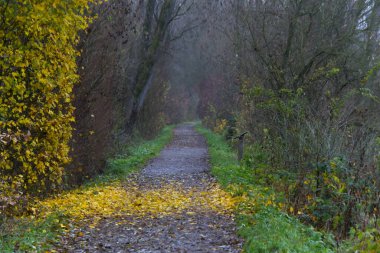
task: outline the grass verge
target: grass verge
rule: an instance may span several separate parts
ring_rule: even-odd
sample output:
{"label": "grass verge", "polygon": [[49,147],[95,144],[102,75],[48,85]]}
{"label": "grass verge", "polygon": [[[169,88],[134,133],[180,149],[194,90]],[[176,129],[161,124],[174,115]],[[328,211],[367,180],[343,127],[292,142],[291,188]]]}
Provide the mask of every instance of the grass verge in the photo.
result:
{"label": "grass verge", "polygon": [[254,253],[282,252],[317,253],[323,253],[334,252],[334,242],[331,236],[314,230],[314,229],[301,223],[298,219],[290,216],[281,210],[281,194],[275,192],[268,187],[256,184],[252,170],[239,165],[235,154],[223,138],[223,137],[209,130],[204,128],[199,124],[195,129],[205,137],[209,146],[210,160],[212,167],[212,173],[217,179],[222,186],[234,196],[241,196],[242,201],[237,208],[237,221],[240,235],[245,239],[244,251]]}
{"label": "grass verge", "polygon": [[20,217],[2,221],[0,225],[0,252],[46,252],[57,240],[63,229],[61,226],[66,218],[62,215],[56,213],[40,219],[35,217]]}
{"label": "grass verge", "polygon": [[148,141],[144,140],[135,141],[131,146],[127,147],[118,155],[111,159],[107,161],[106,169],[104,174],[99,176],[94,180],[85,184],[90,186],[94,184],[99,184],[103,182],[107,183],[111,181],[118,180],[122,180],[128,177],[132,173],[138,171],[146,165],[148,161],[157,156],[162,149],[169,143],[172,138],[173,130],[174,126],[167,126],[160,133],[157,138]]}
{"label": "grass verge", "polygon": [[[100,193],[109,191],[116,195],[124,189],[118,185],[132,173],[136,172],[140,169],[145,166],[148,161],[159,154],[162,149],[172,139],[173,125],[163,129],[161,133],[156,139],[149,141],[140,141],[133,145],[126,148],[123,153],[113,158],[108,160],[105,173],[92,180],[78,188],[61,194],[50,199],[38,201],[35,207],[29,210],[30,214],[24,217],[16,217],[0,220],[0,252],[50,252],[49,249],[56,245],[60,237],[76,224],[76,218],[67,213],[61,213],[59,206],[53,204],[55,203],[61,204],[69,196],[73,196],[77,202],[82,195],[87,198],[80,202],[92,204],[88,207],[94,214],[83,214],[79,217],[85,217],[94,221],[97,217],[94,216],[104,212],[105,208],[112,208],[112,206],[104,206],[102,199],[98,197]],[[101,203],[96,202],[99,198]]]}

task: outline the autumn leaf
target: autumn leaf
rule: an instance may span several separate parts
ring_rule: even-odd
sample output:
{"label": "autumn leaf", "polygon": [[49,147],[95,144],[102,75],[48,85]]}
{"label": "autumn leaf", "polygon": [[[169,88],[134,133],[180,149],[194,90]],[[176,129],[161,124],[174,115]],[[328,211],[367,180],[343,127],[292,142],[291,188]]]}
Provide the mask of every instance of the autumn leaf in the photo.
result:
{"label": "autumn leaf", "polygon": [[[78,80],[76,58],[78,54],[77,44],[79,38],[78,33],[89,25],[90,19],[82,14],[88,8],[88,4],[95,1],[80,0],[72,1],[46,0],[42,1],[7,1],[7,6],[2,13],[2,27],[8,27],[0,32],[1,41],[0,46],[1,57],[0,64],[1,73],[0,81],[0,197],[8,197],[17,192],[23,192],[27,194],[39,194],[52,190],[56,190],[62,179],[64,172],[63,168],[70,160],[68,143],[71,138],[74,107],[71,104],[73,86]],[[26,180],[21,180],[15,175],[23,175]]]}
{"label": "autumn leaf", "polygon": [[69,216],[76,221],[91,220],[90,228],[95,228],[98,220],[102,217],[114,217],[124,215],[133,215],[139,217],[160,217],[179,214],[185,212],[189,215],[194,215],[197,213],[208,212],[212,211],[218,213],[232,213],[239,199],[233,197],[215,185],[206,191],[200,189],[196,187],[186,188],[178,183],[169,183],[157,189],[142,189],[133,184],[127,187],[123,186],[121,182],[114,182],[108,185],[96,186],[89,188],[80,188],[64,194],[60,196],[39,202],[37,208],[41,211],[41,215],[47,215],[54,212],[59,212]]}

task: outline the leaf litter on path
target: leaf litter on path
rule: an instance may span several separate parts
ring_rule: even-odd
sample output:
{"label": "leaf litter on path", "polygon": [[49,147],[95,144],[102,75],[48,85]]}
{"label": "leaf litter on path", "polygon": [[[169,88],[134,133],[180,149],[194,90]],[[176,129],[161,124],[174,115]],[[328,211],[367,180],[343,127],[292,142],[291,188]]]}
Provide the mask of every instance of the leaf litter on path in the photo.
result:
{"label": "leaf litter on path", "polygon": [[42,216],[58,211],[70,217],[71,223],[67,225],[66,234],[56,248],[57,252],[240,252],[242,244],[236,233],[233,211],[238,200],[222,190],[208,172],[207,155],[207,147],[202,136],[196,133],[191,125],[183,125],[175,128],[174,141],[162,151],[160,156],[155,159],[140,173],[123,182],[114,182],[107,185],[94,186],[84,189],[77,189],[52,199],[48,199],[39,203]]}

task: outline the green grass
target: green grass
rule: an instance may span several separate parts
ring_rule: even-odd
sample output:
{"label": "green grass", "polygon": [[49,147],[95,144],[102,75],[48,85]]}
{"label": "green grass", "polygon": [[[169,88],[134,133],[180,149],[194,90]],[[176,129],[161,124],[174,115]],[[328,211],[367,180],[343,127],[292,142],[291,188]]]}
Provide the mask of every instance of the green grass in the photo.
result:
{"label": "green grass", "polygon": [[63,232],[63,228],[59,225],[65,220],[64,216],[57,214],[53,214],[42,220],[30,218],[14,218],[3,221],[0,225],[0,252],[43,252],[47,250],[58,241],[59,235]]}
{"label": "green grass", "polygon": [[174,126],[166,126],[162,131],[158,137],[152,140],[148,141],[142,140],[134,142],[134,145],[128,147],[119,155],[107,161],[107,165],[105,173],[100,177],[102,180],[115,179],[122,179],[129,176],[130,174],[139,170],[146,165],[146,163],[154,157],[156,157],[159,153],[172,138],[172,134]]}
{"label": "green grass", "polygon": [[169,143],[172,138],[174,126],[166,126],[161,132],[155,139],[151,140],[136,139],[127,147],[123,148],[119,155],[116,156],[107,160],[106,168],[104,173],[98,176],[84,184],[84,187],[90,187],[94,185],[107,184],[112,181],[117,181],[127,179],[130,174],[137,172],[141,169],[146,165],[148,161],[157,156],[162,149]]}
{"label": "green grass", "polygon": [[311,227],[305,225],[295,218],[288,215],[271,206],[265,204],[269,200],[275,202],[281,198],[281,194],[275,192],[271,189],[262,185],[257,184],[252,170],[243,166],[240,166],[235,153],[222,137],[203,127],[198,124],[197,131],[204,135],[208,143],[210,156],[210,160],[212,167],[212,173],[223,187],[234,195],[238,195],[247,196],[249,200],[241,204],[237,209],[237,221],[240,235],[245,239],[244,251],[252,253],[286,253],[290,252],[309,253],[321,253],[334,252],[333,249],[334,242],[330,236],[316,231]]}
{"label": "green grass", "polygon": [[[0,253],[23,252],[45,252],[54,245],[62,234],[65,228],[62,224],[66,224],[67,218],[59,214],[55,213],[44,219],[36,217],[30,216],[22,218],[11,218],[0,220]],[[136,172],[145,166],[148,161],[157,155],[172,138],[173,126],[170,126],[163,129],[161,133],[156,139],[148,141],[136,141],[134,145],[125,148],[122,154],[108,160],[105,173],[86,183],[83,187],[90,187],[94,185],[105,184],[109,183],[113,181],[126,179],[131,173]]]}
{"label": "green grass", "polygon": [[239,216],[239,232],[246,240],[245,248],[246,252],[313,252],[333,252],[331,245],[331,238],[327,238],[324,234],[316,231],[311,227],[306,226],[299,222],[297,219],[275,209],[275,208],[266,207],[251,216]]}

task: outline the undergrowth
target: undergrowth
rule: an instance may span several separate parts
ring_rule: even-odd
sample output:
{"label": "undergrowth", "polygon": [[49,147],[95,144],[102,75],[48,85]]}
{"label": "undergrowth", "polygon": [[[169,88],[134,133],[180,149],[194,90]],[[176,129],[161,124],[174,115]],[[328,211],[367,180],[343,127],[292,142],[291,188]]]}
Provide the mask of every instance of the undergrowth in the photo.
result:
{"label": "undergrowth", "polygon": [[57,240],[59,235],[63,229],[63,222],[67,218],[57,212],[43,219],[35,219],[35,217],[27,217],[14,219],[4,220],[0,226],[0,248],[1,252],[43,252],[49,249]]}
{"label": "undergrowth", "polygon": [[210,156],[210,160],[212,167],[212,173],[224,188],[234,195],[244,197],[237,209],[237,217],[239,233],[245,240],[244,251],[253,253],[282,252],[317,253],[334,252],[333,248],[335,243],[331,236],[317,231],[310,227],[303,224],[296,218],[288,215],[283,210],[282,197],[280,193],[276,193],[270,188],[264,185],[257,184],[254,174],[250,169],[239,165],[236,155],[231,148],[221,136],[212,132],[198,124],[197,131],[204,135],[208,143]]}
{"label": "undergrowth", "polygon": [[104,174],[99,176],[94,180],[90,181],[85,185],[89,186],[96,185],[103,183],[108,183],[111,181],[122,180],[128,177],[131,173],[136,172],[145,166],[148,161],[157,156],[167,143],[169,143],[172,137],[172,131],[175,126],[166,126],[161,132],[158,137],[152,140],[147,141],[142,139],[132,142],[131,146],[126,147],[120,153],[120,154],[107,161],[106,169]]}
{"label": "undergrowth", "polygon": [[163,129],[161,133],[156,139],[149,141],[145,141],[141,140],[132,146],[127,147],[120,155],[108,160],[105,173],[86,183],[82,186],[69,192],[64,192],[49,200],[36,200],[37,204],[33,207],[22,217],[0,218],[0,252],[46,252],[55,245],[63,234],[69,232],[69,228],[75,225],[75,217],[62,214],[59,209],[48,212],[41,210],[48,207],[42,205],[47,201],[61,203],[65,195],[74,193],[87,192],[92,189],[95,197],[99,194],[99,187],[112,187],[115,183],[126,179],[131,173],[136,172],[140,169],[152,158],[158,155],[162,148],[172,139],[172,126]]}

